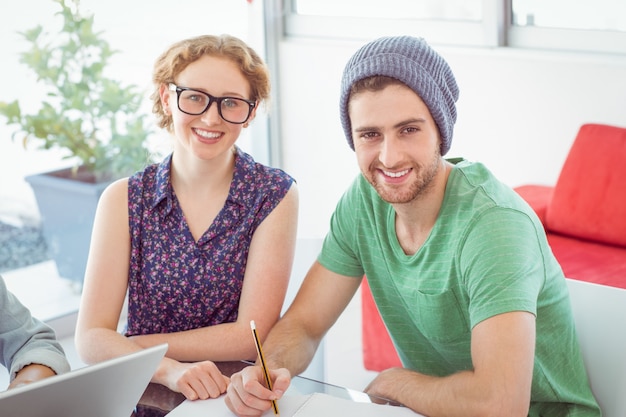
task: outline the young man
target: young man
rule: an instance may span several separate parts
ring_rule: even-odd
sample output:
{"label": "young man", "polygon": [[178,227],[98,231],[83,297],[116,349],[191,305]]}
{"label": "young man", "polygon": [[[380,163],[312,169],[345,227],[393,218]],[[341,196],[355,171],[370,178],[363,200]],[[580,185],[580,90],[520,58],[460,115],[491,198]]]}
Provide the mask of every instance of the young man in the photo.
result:
{"label": "young man", "polygon": [[12,388],[58,374],[69,371],[70,367],[62,348],[56,339],[53,329],[31,315],[30,311],[8,290],[2,277],[0,277],[0,362],[10,371],[10,383],[8,388]]}
{"label": "young man", "polygon": [[250,367],[233,376],[226,400],[230,409],[238,415],[259,415],[287,390],[291,376],[305,369],[320,341],[357,291],[362,277],[366,275],[374,297],[404,366],[383,371],[365,388],[367,393],[399,402],[426,416],[600,416],[600,411],[590,389],[577,342],[563,273],[547,244],[543,228],[533,212],[513,190],[499,182],[482,164],[442,158],[450,148],[456,115],[457,85],[448,64],[422,39],[404,36],[378,39],[362,47],[346,65],[341,85],[340,116],[349,145],[354,148],[361,173],[339,201],[321,252],[284,317],[273,328],[263,346],[274,383],[273,392],[264,388],[260,367]]}

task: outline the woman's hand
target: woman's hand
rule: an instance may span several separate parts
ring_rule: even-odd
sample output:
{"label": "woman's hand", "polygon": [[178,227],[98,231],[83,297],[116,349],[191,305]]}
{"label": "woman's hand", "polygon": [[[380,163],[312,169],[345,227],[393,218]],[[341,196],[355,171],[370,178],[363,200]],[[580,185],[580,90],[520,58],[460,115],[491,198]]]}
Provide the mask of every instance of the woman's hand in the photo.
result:
{"label": "woman's hand", "polygon": [[225,393],[230,381],[230,379],[222,374],[214,362],[207,361],[188,363],[179,362],[170,359],[169,364],[165,373],[164,379],[161,383],[173,391],[182,393],[189,400],[216,398]]}

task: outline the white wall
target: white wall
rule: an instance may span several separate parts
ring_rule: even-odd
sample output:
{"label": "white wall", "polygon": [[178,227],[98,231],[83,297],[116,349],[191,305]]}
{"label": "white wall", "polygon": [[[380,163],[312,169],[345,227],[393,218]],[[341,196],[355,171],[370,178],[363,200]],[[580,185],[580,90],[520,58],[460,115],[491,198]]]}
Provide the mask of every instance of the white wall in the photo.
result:
{"label": "white wall", "polygon": [[[501,180],[512,186],[528,183],[551,184],[556,181],[560,169],[580,125],[586,123],[605,123],[626,127],[626,56],[497,49],[446,48],[433,45],[449,62],[460,86],[460,98],[457,106],[458,116],[452,147],[447,156],[460,156],[485,163]],[[319,41],[308,39],[289,39],[280,43],[280,102],[282,109],[282,136],[285,167],[298,181],[301,197],[299,232],[301,236],[323,237],[328,228],[328,222],[336,202],[358,171],[353,153],[346,144],[338,115],[339,84],[344,64],[362,43]]]}

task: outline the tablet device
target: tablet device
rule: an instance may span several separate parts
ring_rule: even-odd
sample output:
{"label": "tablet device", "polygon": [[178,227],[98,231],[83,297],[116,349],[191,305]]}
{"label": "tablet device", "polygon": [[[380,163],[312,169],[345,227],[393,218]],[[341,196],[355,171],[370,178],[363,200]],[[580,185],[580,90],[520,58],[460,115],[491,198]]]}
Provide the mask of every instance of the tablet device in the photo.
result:
{"label": "tablet device", "polygon": [[0,416],[15,417],[130,417],[167,350],[167,343],[156,346],[71,371],[66,373],[14,388],[0,393]]}

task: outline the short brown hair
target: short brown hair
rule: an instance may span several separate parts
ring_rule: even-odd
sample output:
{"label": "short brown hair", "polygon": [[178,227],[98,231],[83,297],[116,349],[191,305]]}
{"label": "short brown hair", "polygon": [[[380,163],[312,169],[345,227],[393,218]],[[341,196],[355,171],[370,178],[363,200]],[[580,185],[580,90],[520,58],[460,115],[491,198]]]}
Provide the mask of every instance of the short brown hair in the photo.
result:
{"label": "short brown hair", "polygon": [[394,78],[380,75],[376,75],[359,80],[352,84],[349,91],[348,102],[353,95],[354,95],[364,91],[375,92],[381,91],[388,86],[393,85],[400,85],[404,86],[408,88],[404,83]]}

